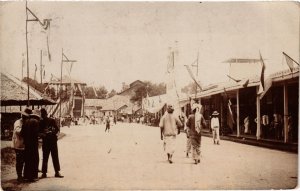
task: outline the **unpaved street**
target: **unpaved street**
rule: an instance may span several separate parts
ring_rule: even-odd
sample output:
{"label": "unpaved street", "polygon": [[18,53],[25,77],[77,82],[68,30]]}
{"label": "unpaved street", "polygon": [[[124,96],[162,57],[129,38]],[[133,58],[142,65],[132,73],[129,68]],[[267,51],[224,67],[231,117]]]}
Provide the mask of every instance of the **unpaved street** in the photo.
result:
{"label": "unpaved street", "polygon": [[166,154],[163,153],[162,141],[160,139],[159,127],[149,127],[138,124],[130,124],[120,123],[111,128],[111,133],[104,133],[104,125],[73,126],[70,128],[65,127],[60,130],[67,135],[59,141],[59,154],[62,170],[61,172],[65,177],[61,179],[55,178],[51,159],[49,162],[49,167],[48,178],[42,179],[35,183],[30,184],[23,190],[89,190],[112,189],[226,189],[267,189],[292,188],[296,186],[297,182],[297,159],[298,155],[290,153],[267,149],[225,141],[221,141],[221,146],[213,145],[211,138],[203,137],[202,142],[202,156],[200,164],[195,165],[191,159],[185,157],[185,148],[186,136],[182,132],[177,138],[177,149],[174,155],[174,164],[168,164]]}

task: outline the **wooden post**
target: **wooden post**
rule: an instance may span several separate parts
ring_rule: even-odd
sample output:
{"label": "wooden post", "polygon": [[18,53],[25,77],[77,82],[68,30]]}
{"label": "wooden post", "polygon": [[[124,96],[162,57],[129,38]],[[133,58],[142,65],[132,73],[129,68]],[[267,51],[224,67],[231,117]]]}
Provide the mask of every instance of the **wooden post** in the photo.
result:
{"label": "wooden post", "polygon": [[[260,96],[258,95],[256,95],[256,99],[257,115],[257,128],[256,135],[258,141],[261,137],[261,123],[260,108]],[[257,94],[259,90],[259,86],[257,86]]]}
{"label": "wooden post", "polygon": [[25,7],[26,15],[26,32],[25,30],[26,37],[26,50],[27,66],[27,107],[29,107],[29,60],[28,45],[28,34],[27,30],[28,22],[28,17],[27,4],[27,0],[26,3],[26,9]]}
{"label": "wooden post", "polygon": [[284,88],[283,86],[284,94],[284,142],[287,143],[289,141],[288,136],[288,90],[287,85],[288,84],[284,83]]}
{"label": "wooden post", "polygon": [[240,117],[239,102],[239,90],[238,88],[236,93],[237,105],[237,120],[236,118],[237,126],[237,137],[240,137]]}

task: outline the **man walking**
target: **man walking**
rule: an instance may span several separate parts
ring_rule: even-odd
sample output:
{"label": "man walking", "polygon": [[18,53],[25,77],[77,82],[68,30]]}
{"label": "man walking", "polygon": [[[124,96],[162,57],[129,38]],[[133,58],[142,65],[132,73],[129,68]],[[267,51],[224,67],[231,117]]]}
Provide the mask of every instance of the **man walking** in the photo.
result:
{"label": "man walking", "polygon": [[178,134],[180,133],[179,128],[182,127],[182,124],[179,119],[174,116],[173,114],[174,110],[171,104],[167,106],[167,111],[162,117],[159,125],[161,129],[161,140],[164,140],[165,151],[167,154],[169,163],[173,163],[172,157],[175,151],[175,146],[176,134]]}
{"label": "man walking", "polygon": [[200,163],[201,145],[201,131],[203,127],[203,125],[206,125],[205,120],[202,114],[200,113],[201,109],[201,105],[197,104],[194,104],[192,107],[193,114],[192,114],[189,116],[186,124],[189,129],[191,141],[193,152],[193,158],[196,164]]}
{"label": "man walking", "polygon": [[48,118],[47,113],[47,112],[43,107],[41,110],[41,116],[42,118],[41,123],[41,127],[40,131],[43,142],[42,147],[43,155],[42,170],[42,174],[41,178],[46,178],[47,176],[47,168],[49,156],[51,152],[51,155],[55,172],[55,177],[60,178],[61,178],[65,177],[61,175],[59,171],[60,171],[60,167],[58,154],[57,137],[58,132],[59,134],[59,129],[57,125],[55,120],[51,118]]}
{"label": "man walking", "polygon": [[110,129],[110,120],[109,116],[106,116],[105,122],[106,126],[105,133],[108,129],[108,133]]}
{"label": "man walking", "polygon": [[31,110],[28,108],[24,109],[26,110],[20,112],[21,114],[21,118],[16,121],[15,120],[13,133],[12,140],[13,148],[15,149],[16,157],[16,170],[18,178],[17,179],[18,181],[22,181],[23,180],[23,176],[24,158],[24,148],[25,148],[23,136],[21,136],[21,132],[23,125],[29,117],[29,114],[31,114]]}

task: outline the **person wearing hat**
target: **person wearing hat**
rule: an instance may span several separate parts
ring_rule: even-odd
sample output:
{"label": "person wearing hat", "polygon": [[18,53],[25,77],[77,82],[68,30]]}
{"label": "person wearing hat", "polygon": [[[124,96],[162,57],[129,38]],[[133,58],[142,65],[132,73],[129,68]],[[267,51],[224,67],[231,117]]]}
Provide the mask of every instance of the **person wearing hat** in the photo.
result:
{"label": "person wearing hat", "polygon": [[219,133],[220,125],[218,115],[220,114],[216,111],[215,110],[212,114],[211,123],[211,127],[213,135],[213,138],[214,144],[218,144],[219,145],[220,140]]}
{"label": "person wearing hat", "polygon": [[162,117],[160,121],[159,126],[161,130],[161,140],[164,140],[164,145],[165,151],[167,154],[168,160],[170,164],[173,163],[172,157],[175,151],[175,147],[176,135],[179,134],[178,128],[182,127],[183,126],[179,119],[173,114],[174,110],[172,105],[169,104],[167,107],[167,111],[165,113]]}
{"label": "person wearing hat", "polygon": [[199,104],[194,104],[193,103],[192,108],[193,113],[190,115],[189,116],[187,121],[186,124],[189,130],[189,135],[191,140],[193,155],[193,160],[195,161],[195,165],[196,164],[200,163],[201,145],[201,131],[204,125],[205,127],[206,123],[204,118],[200,111],[202,106]]}
{"label": "person wearing hat", "polygon": [[21,131],[21,135],[23,135],[25,147],[24,154],[24,159],[25,163],[24,170],[24,179],[30,182],[34,182],[34,181],[38,180],[38,166],[39,162],[38,143],[38,138],[40,122],[40,110],[36,109],[32,111],[32,113],[27,121],[24,125]]}
{"label": "person wearing hat", "polygon": [[25,148],[23,136],[21,136],[21,132],[23,125],[29,117],[29,115],[31,112],[32,111],[28,108],[24,108],[26,109],[24,111],[20,111],[21,117],[21,118],[15,121],[14,126],[12,140],[12,145],[15,151],[16,155],[16,170],[18,178],[17,179],[18,181],[22,181],[23,179],[24,158],[24,150]]}
{"label": "person wearing hat", "polygon": [[57,137],[57,135],[60,131],[55,120],[53,118],[49,118],[47,114],[47,112],[43,107],[41,110],[41,116],[42,118],[40,128],[40,132],[43,142],[42,147],[43,155],[42,170],[42,174],[41,178],[46,178],[47,176],[47,168],[49,156],[51,152],[51,155],[55,172],[55,177],[60,178],[61,178],[65,177],[61,175],[59,171],[60,171],[60,166],[58,154]]}

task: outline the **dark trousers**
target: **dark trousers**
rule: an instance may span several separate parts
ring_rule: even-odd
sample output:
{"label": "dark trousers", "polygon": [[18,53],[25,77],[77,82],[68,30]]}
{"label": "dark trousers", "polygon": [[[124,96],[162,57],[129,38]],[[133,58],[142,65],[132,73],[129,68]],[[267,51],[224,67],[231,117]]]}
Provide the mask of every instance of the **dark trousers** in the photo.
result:
{"label": "dark trousers", "polygon": [[110,126],[111,125],[106,125],[105,133],[108,129],[108,133],[109,132]]}
{"label": "dark trousers", "polygon": [[50,152],[51,154],[52,160],[55,172],[59,172],[60,170],[60,166],[59,162],[58,153],[57,140],[43,140],[42,151],[43,149],[43,156],[42,169],[42,173],[47,173],[48,160],[49,158]]}
{"label": "dark trousers", "polygon": [[15,149],[16,157],[16,169],[17,175],[18,177],[22,177],[25,160],[24,162],[24,150]]}

